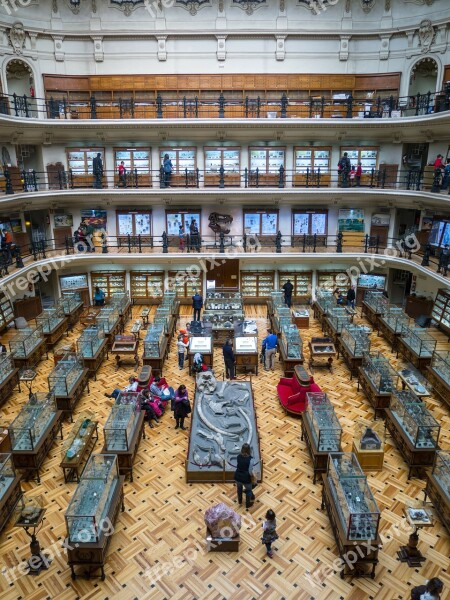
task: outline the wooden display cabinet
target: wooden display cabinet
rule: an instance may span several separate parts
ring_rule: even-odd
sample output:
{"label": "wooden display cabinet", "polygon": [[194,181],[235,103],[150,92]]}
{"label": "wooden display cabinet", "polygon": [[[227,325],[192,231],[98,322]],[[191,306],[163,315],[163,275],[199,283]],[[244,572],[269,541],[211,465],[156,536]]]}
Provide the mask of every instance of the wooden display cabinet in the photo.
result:
{"label": "wooden display cabinet", "polygon": [[[356,168],[361,161],[362,165],[361,186],[367,186],[371,184],[372,175],[372,171],[376,171],[378,167],[379,147],[375,146],[365,146],[357,147],[351,146],[353,147],[341,147],[340,152],[341,158],[345,152],[347,152],[352,166]],[[356,178],[352,183],[349,178],[349,186],[356,185]]]}
{"label": "wooden display cabinet", "polygon": [[280,183],[280,167],[285,168],[285,159],[286,147],[258,146],[254,147],[249,147],[249,178],[248,183],[249,187],[260,186],[269,186],[278,187]]}
{"label": "wooden display cabinet", "polygon": [[14,314],[14,310],[10,300],[2,293],[0,293],[0,331],[3,331],[9,324],[13,322],[15,317]]}
{"label": "wooden display cabinet", "polygon": [[[235,368],[237,372],[239,368],[246,373],[249,371],[253,371],[258,376],[259,364],[259,358],[257,337],[250,336],[242,337],[236,336],[233,340],[233,349],[235,357]],[[250,342],[246,340],[251,340]]]}
{"label": "wooden display cabinet", "polygon": [[307,187],[328,187],[331,182],[331,158],[332,154],[331,147],[301,146],[303,147],[294,147],[294,165],[293,186]]}
{"label": "wooden display cabinet", "polygon": [[10,453],[7,454],[0,454],[1,466],[2,475],[6,475],[1,478],[7,481],[13,479],[9,484],[4,483],[1,485],[8,485],[8,487],[2,494],[0,501],[0,534],[8,523],[13,512],[22,494],[20,482],[21,478],[15,471],[11,455]]}
{"label": "wooden display cabinet", "polygon": [[224,183],[225,187],[239,187],[241,183],[240,164],[240,147],[219,147],[217,148],[204,146],[205,164],[205,168],[204,183],[205,187],[219,187],[220,181],[220,167],[224,166]]}
{"label": "wooden display cabinet", "polygon": [[157,304],[163,295],[165,271],[130,271],[130,296],[133,304]]}
{"label": "wooden display cabinet", "polygon": [[89,384],[89,369],[85,368],[81,373],[75,386],[67,396],[62,396],[56,395],[55,398],[58,410],[62,411],[65,418],[68,415],[73,423],[73,410],[83,394],[86,387],[89,395],[90,391]]}
{"label": "wooden display cabinet", "polygon": [[447,484],[445,487],[445,482],[450,476],[450,452],[437,451],[432,470],[427,473],[427,480],[426,487],[424,491],[425,496],[424,503],[429,496],[435,510],[450,535],[450,491]]}
{"label": "wooden display cabinet", "polygon": [[[184,147],[180,148],[162,147],[160,150],[160,167],[163,167],[164,158],[165,154],[168,154],[172,163],[172,169],[169,187],[197,187],[197,179],[196,168],[197,168],[196,157],[197,147]],[[163,181],[160,187],[165,187]]]}
{"label": "wooden display cabinet", "polygon": [[177,293],[177,298],[181,304],[192,304],[192,297],[196,291],[203,296],[203,275],[191,274],[187,275],[179,271],[169,271],[169,279],[168,284],[169,290],[173,290]]}
{"label": "wooden display cabinet", "polygon": [[446,289],[440,289],[437,294],[436,299],[433,306],[431,315],[434,320],[437,324],[438,328],[442,330],[444,333],[450,337],[450,291]]}
{"label": "wooden display cabinet", "polygon": [[[151,148],[147,147],[131,148],[116,148],[113,149],[114,153],[114,187],[151,187],[152,185],[151,162]],[[125,176],[126,186],[119,180],[118,168],[123,160],[126,171]]]}
{"label": "wooden display cabinet", "polygon": [[435,351],[432,356],[431,363],[427,368],[426,376],[433,387],[433,390],[448,407],[450,407],[450,352],[440,351]]}
{"label": "wooden display cabinet", "polygon": [[17,300],[13,303],[14,308],[14,317],[23,317],[27,321],[34,319],[40,314],[42,313],[42,304],[40,296],[35,296]]}
{"label": "wooden display cabinet", "polygon": [[97,286],[105,293],[105,300],[108,301],[113,293],[126,293],[126,271],[94,271],[90,273],[92,290],[94,294]]}
{"label": "wooden display cabinet", "polygon": [[103,166],[103,170],[102,185],[105,186],[106,182],[105,148],[66,148],[68,170],[71,175],[69,182],[69,186],[76,188],[80,188],[93,187],[95,179],[93,172],[93,159],[100,153]]}
{"label": "wooden display cabinet", "polygon": [[111,450],[107,449],[106,442],[101,451],[104,454],[109,454],[117,456],[119,469],[119,473],[125,477],[128,475],[130,476],[130,482],[133,482],[133,465],[139,446],[141,439],[145,439],[145,417],[146,415],[143,409],[139,414],[138,420],[131,441],[130,439],[128,450]]}
{"label": "wooden display cabinet", "polygon": [[298,303],[307,303],[311,297],[312,281],[312,271],[282,272],[278,272],[279,282],[279,289],[282,290],[283,286],[287,281],[289,279],[294,287],[292,294],[292,301]]}
{"label": "wooden display cabinet", "polygon": [[271,291],[274,289],[275,271],[240,271],[240,289],[245,303],[264,303],[269,299]]}
{"label": "wooden display cabinet", "polygon": [[415,295],[411,295],[406,297],[405,313],[410,317],[414,319],[418,318],[420,316],[430,316],[432,313],[434,307],[434,303],[432,299]]}

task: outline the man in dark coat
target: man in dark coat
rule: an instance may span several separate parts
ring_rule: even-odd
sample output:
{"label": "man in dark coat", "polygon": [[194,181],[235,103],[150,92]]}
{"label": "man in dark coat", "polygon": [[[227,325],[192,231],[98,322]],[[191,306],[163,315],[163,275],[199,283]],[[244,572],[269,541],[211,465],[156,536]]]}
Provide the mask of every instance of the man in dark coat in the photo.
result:
{"label": "man in dark coat", "polygon": [[282,288],[284,292],[284,300],[286,305],[290,308],[292,304],[292,295],[294,287],[290,280],[288,279],[286,283],[282,286]]}
{"label": "man in dark coat", "polygon": [[200,321],[200,316],[201,310],[203,307],[203,299],[201,295],[196,291],[192,298],[193,314],[193,320],[196,321]]}
{"label": "man in dark coat", "polygon": [[356,296],[355,287],[351,286],[348,291],[347,294],[347,306],[352,307],[350,308],[355,309],[355,304]]}
{"label": "man in dark coat", "polygon": [[231,343],[231,340],[227,339],[224,344],[222,350],[223,350],[223,354],[225,365],[226,373],[226,377],[232,380],[235,378],[235,358],[233,350]]}
{"label": "man in dark coat", "polygon": [[102,187],[103,165],[101,157],[101,153],[97,153],[97,156],[93,160],[94,187],[94,188],[101,189]]}
{"label": "man in dark coat", "polygon": [[347,152],[344,153],[339,162],[338,165],[339,172],[342,176],[342,188],[348,187],[349,174],[351,170],[351,163]]}

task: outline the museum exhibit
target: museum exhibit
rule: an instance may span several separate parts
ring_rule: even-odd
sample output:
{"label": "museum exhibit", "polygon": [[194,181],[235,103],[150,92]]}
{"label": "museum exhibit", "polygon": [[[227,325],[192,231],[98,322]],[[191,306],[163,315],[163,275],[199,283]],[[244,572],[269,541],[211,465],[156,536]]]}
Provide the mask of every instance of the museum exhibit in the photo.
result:
{"label": "museum exhibit", "polygon": [[367,600],[450,600],[450,0],[0,0],[0,577],[0,600]]}

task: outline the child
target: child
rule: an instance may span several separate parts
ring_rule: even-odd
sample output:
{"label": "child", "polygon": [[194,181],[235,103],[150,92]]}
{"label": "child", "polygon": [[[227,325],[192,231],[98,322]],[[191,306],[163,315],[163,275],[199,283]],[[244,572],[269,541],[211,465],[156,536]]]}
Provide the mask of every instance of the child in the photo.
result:
{"label": "child", "polygon": [[266,519],[263,524],[263,530],[262,543],[265,544],[267,551],[267,556],[272,559],[273,553],[271,547],[272,543],[279,538],[276,532],[276,516],[273,510],[269,509],[266,514]]}
{"label": "child", "polygon": [[182,370],[184,366],[185,350],[189,345],[189,344],[184,341],[184,336],[180,333],[177,340],[178,359],[179,369]]}

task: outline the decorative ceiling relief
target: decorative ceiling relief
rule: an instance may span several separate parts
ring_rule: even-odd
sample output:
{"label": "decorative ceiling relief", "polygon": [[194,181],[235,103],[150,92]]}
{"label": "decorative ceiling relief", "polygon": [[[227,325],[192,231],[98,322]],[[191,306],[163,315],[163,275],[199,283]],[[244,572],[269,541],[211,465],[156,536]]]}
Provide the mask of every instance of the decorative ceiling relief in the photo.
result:
{"label": "decorative ceiling relief", "polygon": [[255,10],[267,4],[267,0],[232,0],[232,6],[237,6],[243,9],[248,15],[252,15]]}
{"label": "decorative ceiling relief", "polygon": [[369,13],[375,4],[375,0],[360,0],[362,8],[365,13]]}
{"label": "decorative ceiling relief", "polygon": [[110,0],[110,6],[117,9],[122,11],[125,16],[130,16],[134,10],[140,7],[146,6],[148,2],[145,0]]}
{"label": "decorative ceiling relief", "polygon": [[26,33],[21,22],[15,22],[11,28],[8,35],[10,44],[14,51],[14,53],[21,55],[24,49],[26,37]]}
{"label": "decorative ceiling relief", "polygon": [[217,59],[220,61],[225,61],[226,59],[226,40],[227,36],[225,35],[218,35],[216,36],[217,40]]}
{"label": "decorative ceiling relief", "polygon": [[183,8],[189,11],[192,16],[196,15],[198,11],[205,7],[212,7],[212,3],[211,0],[176,0],[175,5]]}
{"label": "decorative ceiling relief", "polygon": [[418,32],[419,42],[422,53],[428,52],[434,40],[436,33],[434,28],[430,20],[426,19],[421,22]]}
{"label": "decorative ceiling relief", "polygon": [[157,36],[157,57],[160,62],[166,61],[167,59],[167,51],[166,46],[167,36]]}
{"label": "decorative ceiling relief", "polygon": [[276,60],[281,61],[285,60],[285,44],[286,36],[284,35],[276,35]]}
{"label": "decorative ceiling relief", "polygon": [[314,14],[318,14],[323,11],[327,9],[328,6],[336,5],[336,0],[297,0],[297,5],[305,8],[312,11]]}

